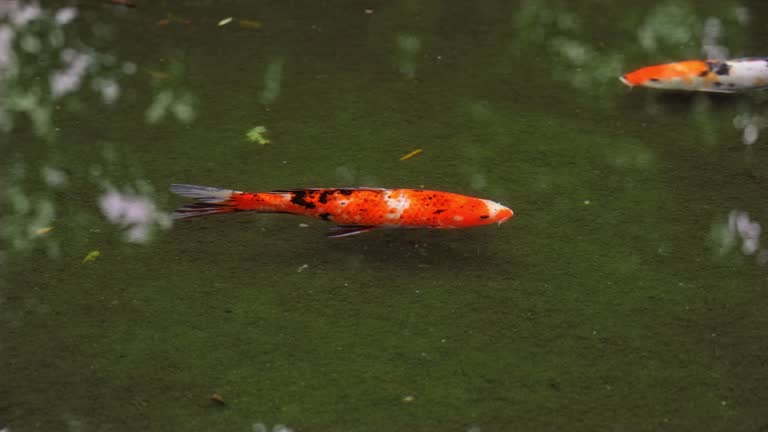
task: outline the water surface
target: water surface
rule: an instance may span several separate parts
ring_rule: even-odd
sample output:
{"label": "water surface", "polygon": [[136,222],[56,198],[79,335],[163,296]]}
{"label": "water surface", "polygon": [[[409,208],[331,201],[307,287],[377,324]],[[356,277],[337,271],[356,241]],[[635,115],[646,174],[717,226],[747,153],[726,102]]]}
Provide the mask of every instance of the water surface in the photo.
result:
{"label": "water surface", "polygon": [[[663,1],[619,5],[597,1],[441,2],[435,1],[355,2],[138,1],[135,9],[94,1],[63,3],[6,2],[0,7],[1,139],[0,286],[0,427],[12,431],[45,430],[396,431],[564,431],[761,431],[768,427],[768,317],[768,247],[762,243],[761,226],[768,218],[767,98],[764,93],[731,96],[674,94],[626,88],[616,79],[621,73],[649,64],[692,58],[766,55],[765,3],[756,1]],[[505,225],[453,231],[381,231],[340,239],[324,238],[329,223],[284,215],[233,214],[171,223],[167,214],[184,200],[167,192],[170,183],[189,183],[257,191],[303,187],[423,187],[490,198],[514,209],[517,216]],[[264,125],[269,145],[248,140],[247,132]],[[417,148],[424,152],[402,162],[399,158]]]}

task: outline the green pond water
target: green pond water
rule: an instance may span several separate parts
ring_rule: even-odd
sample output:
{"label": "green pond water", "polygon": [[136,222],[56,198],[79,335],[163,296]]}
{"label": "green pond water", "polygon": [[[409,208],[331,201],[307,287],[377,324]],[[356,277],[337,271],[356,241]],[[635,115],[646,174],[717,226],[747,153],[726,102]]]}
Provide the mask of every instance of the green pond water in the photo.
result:
{"label": "green pond water", "polygon": [[[0,431],[86,431],[767,431],[768,427],[768,249],[760,225],[768,223],[768,94],[720,95],[667,93],[622,85],[616,77],[644,65],[694,58],[768,56],[768,4],[761,1],[365,1],[141,1],[133,8],[92,0],[51,2],[4,1],[0,10]],[[423,187],[492,199],[513,208],[516,216],[506,224],[461,230],[383,230],[336,240],[324,237],[331,223],[287,215],[241,213],[171,222],[167,214],[186,200],[167,191],[172,182],[258,191],[310,187]],[[247,139],[248,131],[264,125],[266,145]],[[417,148],[424,151],[408,160],[399,159]]]}

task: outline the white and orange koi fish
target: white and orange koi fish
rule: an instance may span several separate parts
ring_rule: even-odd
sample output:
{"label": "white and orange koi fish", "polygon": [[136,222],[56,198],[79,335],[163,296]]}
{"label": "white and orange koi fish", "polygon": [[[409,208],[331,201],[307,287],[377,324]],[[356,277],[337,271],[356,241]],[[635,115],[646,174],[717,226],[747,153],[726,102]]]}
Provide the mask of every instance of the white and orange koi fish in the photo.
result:
{"label": "white and orange koi fish", "polygon": [[464,228],[504,222],[513,216],[513,210],[493,201],[448,192],[413,189],[341,188],[296,189],[266,192],[245,192],[194,185],[175,184],[170,187],[172,192],[198,201],[177,209],[172,215],[176,219],[215,214],[249,211],[268,213],[284,213],[307,216],[336,223],[337,227],[329,233],[328,237],[342,237],[382,228],[420,228],[447,229]]}
{"label": "white and orange koi fish", "polygon": [[623,75],[619,79],[629,87],[640,86],[662,89],[674,90],[731,93],[764,88],[768,87],[768,56],[759,58],[742,58],[727,60],[692,60],[648,66]]}

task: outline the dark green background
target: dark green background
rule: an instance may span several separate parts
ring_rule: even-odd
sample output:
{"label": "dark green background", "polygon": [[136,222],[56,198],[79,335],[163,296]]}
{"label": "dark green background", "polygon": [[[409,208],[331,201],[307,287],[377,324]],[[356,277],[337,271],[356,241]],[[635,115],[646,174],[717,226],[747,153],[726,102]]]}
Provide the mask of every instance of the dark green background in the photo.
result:
{"label": "dark green background", "polygon": [[[703,24],[718,18],[730,56],[768,55],[764,1],[369,1],[138,1],[135,9],[81,0],[75,21],[59,27],[51,19],[67,2],[43,3],[44,18],[14,28],[17,74],[3,77],[7,130],[1,133],[0,424],[13,431],[252,430],[255,423],[284,424],[297,431],[760,431],[768,429],[768,272],[757,253],[746,255],[728,222],[731,211],[747,212],[754,223],[768,222],[768,139],[745,145],[734,118],[747,115],[766,123],[764,94],[725,96],[670,94],[624,87],[616,78],[635,67],[702,56]],[[177,222],[171,230],[156,229],[147,243],[133,244],[100,214],[98,200],[108,189],[144,195],[168,212],[183,201],[166,191],[175,181],[256,191],[302,187],[423,187],[491,198],[513,208],[517,215],[506,225],[456,231],[382,231],[341,239],[324,238],[328,223],[282,215],[239,214]],[[46,82],[67,47],[90,53],[97,59],[76,91],[56,100]],[[148,122],[147,109],[163,93],[186,102],[195,117]],[[24,34],[46,39],[58,30],[65,42],[29,54],[19,45]],[[104,104],[91,83],[110,78],[120,84],[119,98]],[[269,146],[249,142],[244,134],[257,124],[268,127]],[[281,79],[275,100],[262,99],[267,72]],[[65,173],[66,183],[48,185],[39,173],[47,167]],[[228,17],[261,21],[260,30],[216,23]],[[35,109],[11,109],[10,99],[37,94]],[[94,262],[80,264],[92,249],[102,253]],[[404,162],[398,158],[418,147],[423,153]],[[214,391],[223,396],[226,407],[208,400]],[[44,236],[33,234],[41,225],[55,228]],[[157,26],[170,12],[178,21]],[[135,74],[121,71],[125,62],[135,65]],[[36,126],[34,116],[51,120]]]}

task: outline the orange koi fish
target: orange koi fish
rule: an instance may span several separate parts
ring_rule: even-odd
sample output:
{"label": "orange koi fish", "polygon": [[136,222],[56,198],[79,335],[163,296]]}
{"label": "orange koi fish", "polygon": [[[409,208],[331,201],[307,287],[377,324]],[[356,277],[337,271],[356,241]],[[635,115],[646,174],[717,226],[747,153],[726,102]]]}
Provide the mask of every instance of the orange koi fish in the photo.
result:
{"label": "orange koi fish", "polygon": [[740,58],[729,60],[691,60],[645,67],[623,75],[619,79],[629,87],[640,86],[663,89],[728,93],[764,88],[768,86],[768,58]]}
{"label": "orange koi fish", "polygon": [[242,211],[253,211],[265,213],[284,213],[309,216],[338,224],[327,235],[331,237],[343,237],[382,228],[428,228],[447,229],[471,227],[496,223],[501,224],[513,216],[513,210],[493,201],[446,192],[411,189],[345,188],[279,190],[270,192],[246,192],[183,184],[172,184],[169,190],[185,197],[193,198],[198,202],[178,208],[173,214],[174,219]]}

